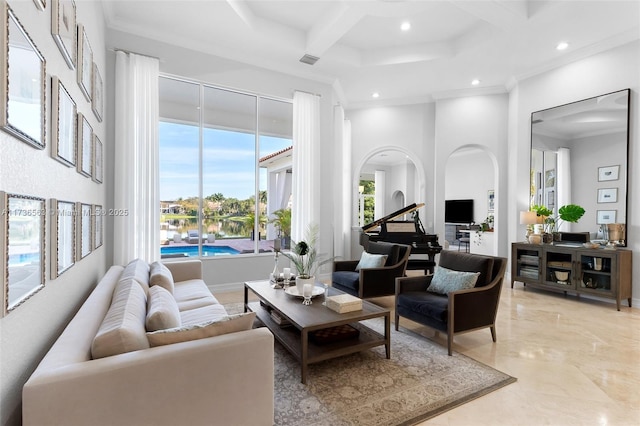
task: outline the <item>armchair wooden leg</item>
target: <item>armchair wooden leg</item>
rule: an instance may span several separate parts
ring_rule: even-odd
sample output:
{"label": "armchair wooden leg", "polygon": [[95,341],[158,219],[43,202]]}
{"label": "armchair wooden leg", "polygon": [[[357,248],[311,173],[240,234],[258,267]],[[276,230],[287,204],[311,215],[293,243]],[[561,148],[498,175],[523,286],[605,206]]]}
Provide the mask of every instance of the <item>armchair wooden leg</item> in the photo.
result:
{"label": "armchair wooden leg", "polygon": [[495,325],[491,325],[490,328],[491,333],[493,342],[496,342],[496,334]]}
{"label": "armchair wooden leg", "polygon": [[452,356],[452,349],[453,335],[452,337],[449,333],[447,336],[448,354],[450,356]]}
{"label": "armchair wooden leg", "polygon": [[[395,330],[398,331],[399,331],[399,314],[396,313],[394,318]],[[397,307],[396,310],[397,312]]]}

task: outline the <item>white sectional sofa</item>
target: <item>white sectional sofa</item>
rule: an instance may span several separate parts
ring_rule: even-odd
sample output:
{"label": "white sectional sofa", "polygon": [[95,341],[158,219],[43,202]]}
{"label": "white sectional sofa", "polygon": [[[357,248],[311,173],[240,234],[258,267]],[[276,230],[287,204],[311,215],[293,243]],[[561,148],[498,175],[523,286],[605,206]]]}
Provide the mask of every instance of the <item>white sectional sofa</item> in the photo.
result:
{"label": "white sectional sofa", "polygon": [[[125,267],[114,266],[110,268],[23,387],[23,425],[254,425],[272,425],[274,410],[274,364],[273,335],[265,328],[252,329],[253,314],[229,316],[208,289],[202,278],[202,269],[199,261],[191,261],[150,265],[137,259]],[[169,329],[163,328],[163,322],[172,325]]]}

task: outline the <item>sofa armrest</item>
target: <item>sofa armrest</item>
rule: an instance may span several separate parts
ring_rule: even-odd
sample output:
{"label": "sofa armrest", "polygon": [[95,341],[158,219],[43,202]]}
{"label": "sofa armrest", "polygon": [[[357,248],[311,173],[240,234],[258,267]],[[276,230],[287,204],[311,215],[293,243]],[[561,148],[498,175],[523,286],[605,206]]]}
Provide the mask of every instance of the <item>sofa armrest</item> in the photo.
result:
{"label": "sofa armrest", "polygon": [[493,281],[491,285],[462,290],[449,293],[449,315],[454,316],[448,320],[453,320],[454,328],[454,332],[476,328],[490,325],[494,323],[497,313],[503,279],[502,277]]}
{"label": "sofa armrest", "polygon": [[415,291],[426,291],[430,284],[432,279],[433,275],[423,275],[425,276],[404,277],[400,277],[396,278],[396,290],[395,292],[396,296],[402,293],[410,292]]}
{"label": "sofa armrest", "polygon": [[356,266],[359,262],[359,260],[347,260],[343,261],[334,261],[333,264],[333,271],[355,271]]}
{"label": "sofa armrest", "polygon": [[180,282],[188,280],[203,279],[202,264],[200,260],[191,260],[185,261],[163,263],[171,272],[175,283],[176,282]]}
{"label": "sofa armrest", "polygon": [[209,424],[213,421],[218,424],[272,425],[274,416],[274,337],[265,327],[240,332],[142,350],[94,360],[69,364],[60,368],[35,372],[23,388],[23,422],[24,426],[53,424],[76,425],[129,424],[146,425]]}

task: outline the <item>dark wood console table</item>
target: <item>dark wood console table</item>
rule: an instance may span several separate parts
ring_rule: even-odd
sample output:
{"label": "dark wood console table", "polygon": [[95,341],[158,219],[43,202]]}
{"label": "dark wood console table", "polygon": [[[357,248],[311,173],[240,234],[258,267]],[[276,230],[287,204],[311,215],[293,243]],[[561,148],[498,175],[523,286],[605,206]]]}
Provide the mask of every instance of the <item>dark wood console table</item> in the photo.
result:
{"label": "dark wood console table", "polygon": [[614,299],[619,311],[621,299],[627,299],[630,308],[632,304],[632,250],[619,248],[613,250],[601,248],[592,249],[569,244],[544,244],[512,243],[511,288],[517,280],[528,286],[549,290],[575,293],[578,297],[582,294]]}

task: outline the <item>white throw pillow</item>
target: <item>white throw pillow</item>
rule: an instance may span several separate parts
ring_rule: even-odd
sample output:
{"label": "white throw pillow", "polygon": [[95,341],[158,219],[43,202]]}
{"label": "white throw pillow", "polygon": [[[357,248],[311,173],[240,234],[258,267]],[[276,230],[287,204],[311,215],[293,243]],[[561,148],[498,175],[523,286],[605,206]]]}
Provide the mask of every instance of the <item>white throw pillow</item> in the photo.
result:
{"label": "white throw pillow", "polygon": [[149,264],[145,261],[141,259],[135,259],[128,264],[122,272],[120,276],[119,281],[126,281],[130,279],[136,280],[144,291],[146,296],[148,292],[149,286]]}
{"label": "white throw pillow", "polygon": [[147,307],[147,312],[145,325],[147,331],[155,331],[173,328],[181,326],[181,316],[176,302],[171,293],[159,285],[154,285],[149,288]]}
{"label": "white throw pillow", "polygon": [[454,291],[472,288],[474,287],[481,272],[470,272],[456,271],[439,266],[435,268],[434,276],[427,290],[431,292],[442,294],[447,294]]}
{"label": "white throw pillow", "polygon": [[388,255],[372,254],[365,251],[361,254],[361,258],[355,269],[357,272],[361,269],[370,268],[375,268],[384,266],[386,262]]}
{"label": "white throw pillow", "polygon": [[194,340],[236,332],[251,329],[256,315],[255,312],[249,312],[228,316],[224,318],[199,324],[152,332],[148,332],[147,336],[150,346],[152,347]]}
{"label": "white throw pillow", "polygon": [[145,294],[140,284],[134,278],[117,283],[112,299],[111,305],[92,343],[91,350],[92,358],[95,359],[148,348],[149,344],[145,334],[146,300]]}
{"label": "white throw pillow", "polygon": [[174,293],[174,280],[171,272],[165,265],[157,261],[150,264],[149,283],[150,286],[158,285],[164,288],[172,294]]}

